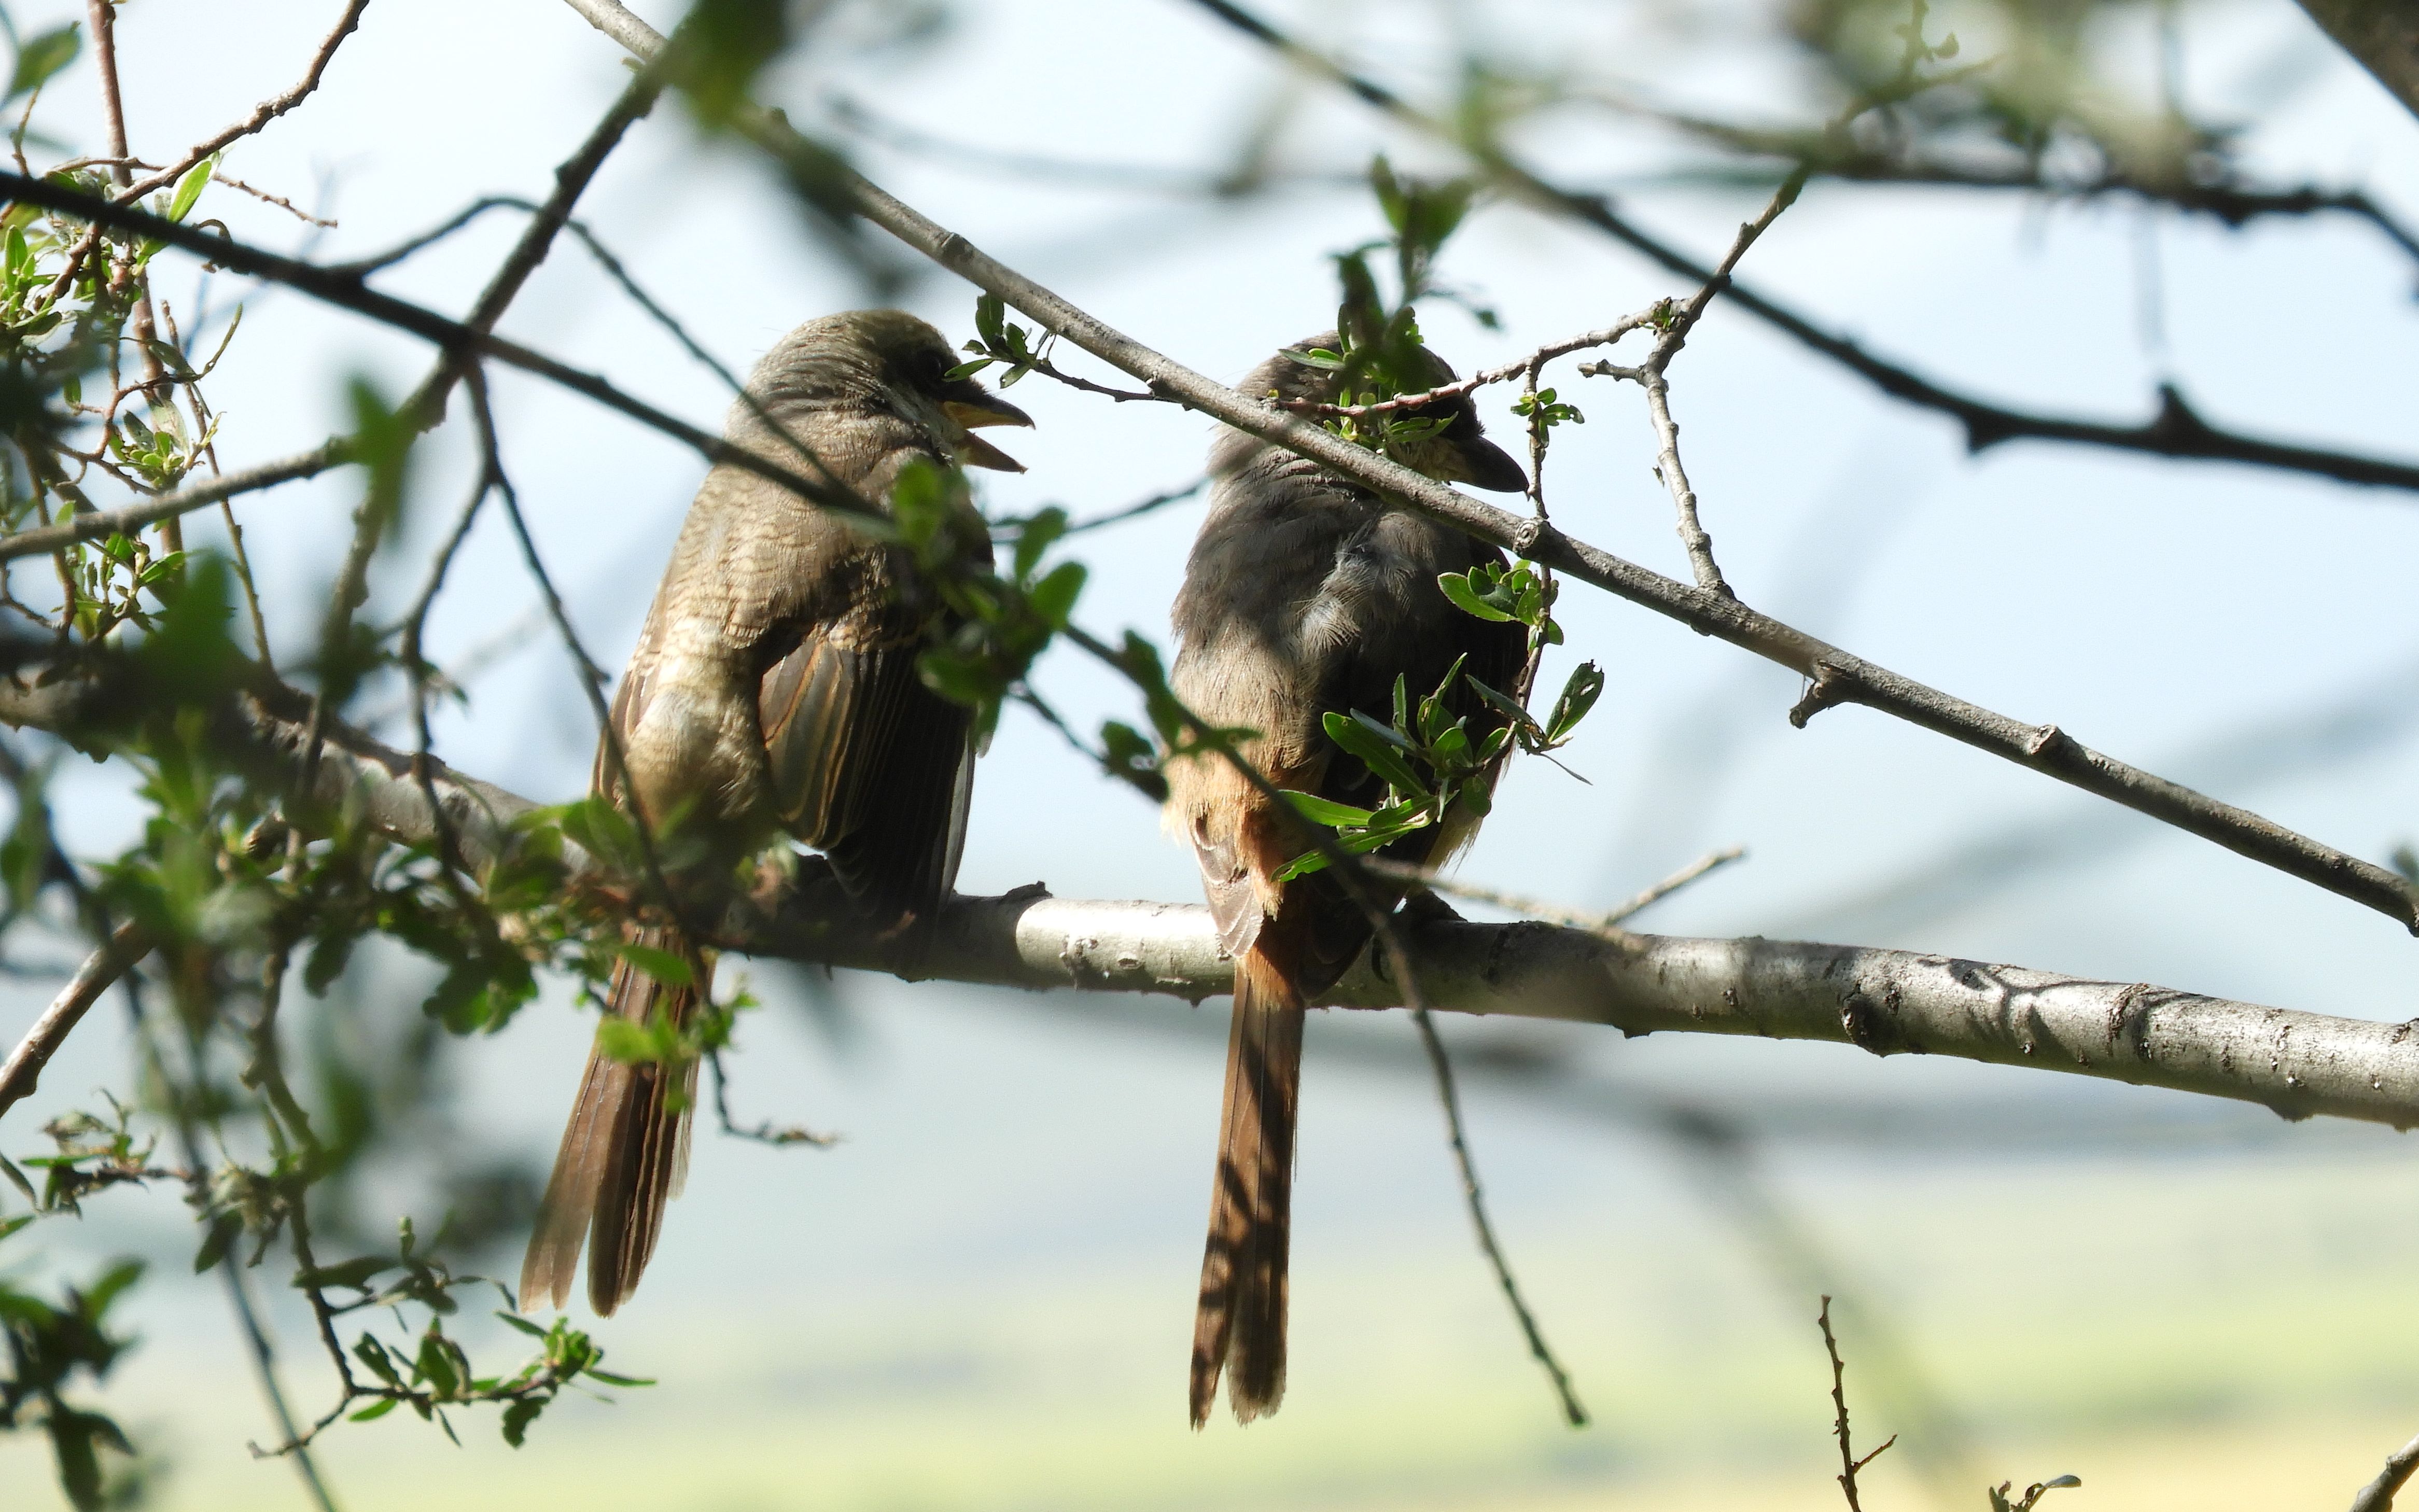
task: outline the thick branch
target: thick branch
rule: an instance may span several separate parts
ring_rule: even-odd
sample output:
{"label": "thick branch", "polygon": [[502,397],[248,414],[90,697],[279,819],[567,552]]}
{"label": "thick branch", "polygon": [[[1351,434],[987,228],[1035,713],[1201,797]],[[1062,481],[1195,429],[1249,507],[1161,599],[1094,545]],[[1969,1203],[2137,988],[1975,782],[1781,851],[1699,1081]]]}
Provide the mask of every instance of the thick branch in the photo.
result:
{"label": "thick branch", "polygon": [[[2380,1024],[2262,1007],[2167,989],[1913,952],[1818,944],[1595,933],[1541,924],[1407,923],[1405,933],[1425,1004],[1439,1011],[1606,1024],[1634,1036],[1661,1030],[1849,1042],[1876,1055],[1919,1053],[2076,1073],[2257,1103],[2293,1119],[2319,1114],[2410,1127],[2419,1122],[2419,1023]],[[965,982],[1029,989],[1149,993],[1196,1001],[1231,991],[1232,968],[1201,905],[1057,900],[1037,886],[998,897],[953,899],[915,961],[896,944],[873,941],[848,911],[826,868],[809,861],[795,882],[731,904],[716,943],[746,953]],[[310,797],[331,811],[350,800],[362,821],[401,842],[434,844],[439,833],[408,757],[331,719]],[[236,696],[210,727],[222,754],[266,778],[300,772],[309,699],[288,688]],[[504,852],[512,826],[533,804],[432,761],[430,773],[467,865],[480,870]],[[69,731],[116,701],[96,687],[61,682],[40,689],[0,687],[0,723]],[[1401,1006],[1407,994],[1364,960],[1325,1000],[1350,1009]],[[590,865],[575,849],[564,859],[577,872]]]}

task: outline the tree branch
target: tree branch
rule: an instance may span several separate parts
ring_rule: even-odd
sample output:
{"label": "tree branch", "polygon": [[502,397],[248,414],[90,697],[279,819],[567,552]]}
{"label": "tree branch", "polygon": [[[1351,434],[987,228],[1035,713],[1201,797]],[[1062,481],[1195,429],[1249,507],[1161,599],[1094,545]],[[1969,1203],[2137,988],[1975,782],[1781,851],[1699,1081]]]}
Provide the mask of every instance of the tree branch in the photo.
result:
{"label": "tree branch", "polygon": [[[862,214],[920,252],[1160,393],[1315,460],[1426,516],[1792,668],[1831,690],[1831,701],[1865,703],[2150,815],[2419,928],[2419,894],[2394,872],[2083,747],[2054,727],[2023,724],[1873,666],[1726,597],[1674,581],[1561,533],[1542,520],[1498,510],[1176,363],[999,263],[853,173],[841,180]],[[0,198],[19,199],[153,239],[289,286],[429,340],[454,359],[474,352],[538,375],[686,443],[703,455],[765,476],[843,516],[874,522],[867,502],[822,477],[810,478],[633,398],[602,378],[417,305],[369,290],[356,279],[21,175],[0,173]],[[808,147],[783,121],[751,111],[741,125],[772,151],[795,154]],[[571,0],[578,8],[605,8],[611,0]]]}
{"label": "tree branch", "polygon": [[[1827,331],[1750,286],[1734,283],[1727,290],[1732,301],[1801,344],[1862,377],[1892,398],[1948,415],[1962,424],[1969,450],[1977,452],[2017,439],[2042,440],[2186,459],[2227,461],[2319,476],[2351,484],[2419,491],[2419,464],[2266,440],[2211,425],[2193,410],[2173,386],[2162,386],[2156,414],[2133,426],[2013,409],[1950,390],[1903,365],[1873,356],[1850,338]],[[1714,270],[1631,223],[1607,196],[1566,190],[1547,181],[1497,147],[1471,145],[1460,132],[1384,87],[1295,41],[1226,0],[1194,0],[1218,19],[1422,133],[1471,152],[1482,171],[1513,197],[1535,208],[1594,226],[1669,270],[1703,285]],[[2388,8],[2380,0],[2304,0],[2308,7],[2363,13]],[[2405,36],[2413,85],[2419,87],[2419,43]],[[610,0],[572,0],[583,8]]]}
{"label": "tree branch", "polygon": [[[1494,926],[1437,919],[1402,928],[1426,1006],[1438,1011],[1603,1024],[1633,1036],[1664,1030],[1850,1043],[1875,1055],[1925,1054],[2073,1073],[2259,1103],[2292,1120],[2321,1114],[2407,1128],[2419,1125],[2419,1021],[2390,1025],[2270,1008],[2165,988],[1913,952],[1826,944],[1632,934],[1620,939],[1533,923]],[[1171,995],[1194,1002],[1232,991],[1232,968],[1201,905],[1054,899],[1039,885],[996,897],[952,899],[915,959],[901,942],[870,939],[825,867],[810,858],[796,876],[731,903],[715,943],[741,953],[984,985]],[[331,718],[308,801],[331,811],[347,803],[362,821],[400,842],[434,845],[439,833],[408,757]],[[210,723],[213,745],[239,766],[288,779],[301,768],[309,697],[279,687],[237,694]],[[504,855],[532,801],[430,760],[428,771],[467,866],[482,871]],[[0,685],[0,724],[71,731],[124,699],[99,685],[60,682],[40,689]],[[1324,1000],[1333,1007],[1401,1007],[1407,994],[1365,957]],[[593,860],[567,844],[563,862],[574,879],[595,874]]]}
{"label": "tree branch", "polygon": [[93,1004],[153,947],[150,935],[140,924],[130,922],[119,926],[82,966],[46,1011],[39,1017],[0,1067],[0,1114],[36,1089],[40,1073]]}
{"label": "tree branch", "polygon": [[2332,39],[2365,69],[2408,110],[2419,116],[2419,7],[2407,0],[2299,0],[2303,9]]}
{"label": "tree branch", "polygon": [[2414,1438],[2389,1457],[2380,1473],[2359,1492],[2350,1507],[2350,1512],[2392,1512],[2397,1494],[2419,1468],[2419,1438]]}

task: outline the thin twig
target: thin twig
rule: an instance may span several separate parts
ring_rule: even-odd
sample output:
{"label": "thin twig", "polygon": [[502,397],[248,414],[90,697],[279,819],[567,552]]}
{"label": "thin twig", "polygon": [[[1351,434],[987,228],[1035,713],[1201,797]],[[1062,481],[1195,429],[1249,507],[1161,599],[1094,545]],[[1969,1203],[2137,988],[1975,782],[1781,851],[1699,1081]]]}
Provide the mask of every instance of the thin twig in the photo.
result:
{"label": "thin twig", "polygon": [[[176,162],[142,181],[122,187],[118,197],[131,201],[177,182],[187,171],[241,138],[256,133],[279,117],[294,109],[315,91],[337,50],[357,26],[369,0],[349,0],[345,11],[315,54],[301,81],[291,89],[259,103],[248,116],[191,148]],[[122,137],[113,138],[113,150],[124,155]],[[95,4],[107,4],[110,0],[95,0]]]}
{"label": "thin twig", "polygon": [[1747,853],[1742,846],[1731,846],[1706,855],[1646,888],[1601,917],[1601,921],[1608,925],[1617,925],[1649,906],[1722,866],[1743,858]]}
{"label": "thin twig", "polygon": [[1630,332],[1655,327],[1665,306],[1661,302],[1646,311],[1624,317],[1608,328],[1582,333],[1542,346],[1524,358],[1425,391],[1362,404],[1343,405],[1306,400],[1279,400],[1279,407],[1294,412],[1327,417],[1363,417],[1422,408],[1439,401],[1467,395],[1486,387],[1533,375],[1544,363],[1579,351],[1617,343]]}
{"label": "thin twig", "polygon": [[1844,1365],[1832,1330],[1830,1319],[1831,1296],[1826,1295],[1821,1298],[1821,1308],[1818,1319],[1828,1354],[1832,1377],[1832,1396],[1835,1406],[1835,1428],[1843,1470],[1837,1478],[1851,1512],[1861,1512],[1857,1478],[1859,1472],[1897,1442],[1895,1434],[1861,1459],[1854,1455],[1851,1443],[1849,1414],[1843,1386]]}
{"label": "thin twig", "polygon": [[721,1130],[727,1135],[779,1148],[801,1145],[823,1149],[841,1143],[841,1135],[813,1132],[802,1126],[778,1126],[768,1119],[745,1128],[734,1121],[728,1103],[726,1074],[719,1051],[709,1051],[705,1057],[711,1073],[715,1108]]}
{"label": "thin twig", "polygon": [[[1957,393],[1904,366],[1871,355],[1857,341],[1829,331],[1748,285],[1732,285],[1731,301],[1805,346],[1864,378],[1894,399],[1948,415],[1959,423],[1972,452],[2024,438],[2180,458],[2230,462],[2320,476],[2357,485],[2419,492],[2419,464],[2273,441],[2207,424],[2172,388],[2162,388],[2158,413],[2136,426],[2016,410]],[[1563,189],[1544,179],[1500,149],[1487,147],[1477,154],[1477,166],[1515,198],[1593,226],[1674,273],[1700,285],[1709,280],[1713,270],[1630,222],[1607,196]],[[1338,85],[1371,106],[1428,135],[1459,148],[1470,145],[1458,128],[1411,105],[1391,89],[1333,62],[1226,0],[1194,0],[1196,5],[1313,74]],[[583,8],[605,0],[574,0]]]}
{"label": "thin twig", "polygon": [[1467,1141],[1449,1057],[1427,1009],[1413,1009],[1412,1015],[1435,1076],[1438,1094],[1445,1117],[1449,1140],[1462,1183],[1465,1201],[1479,1243],[1534,1356],[1549,1378],[1570,1427],[1585,1427],[1589,1419],[1565,1371],[1552,1352],[1519,1291],[1487,1214],[1478,1176]]}

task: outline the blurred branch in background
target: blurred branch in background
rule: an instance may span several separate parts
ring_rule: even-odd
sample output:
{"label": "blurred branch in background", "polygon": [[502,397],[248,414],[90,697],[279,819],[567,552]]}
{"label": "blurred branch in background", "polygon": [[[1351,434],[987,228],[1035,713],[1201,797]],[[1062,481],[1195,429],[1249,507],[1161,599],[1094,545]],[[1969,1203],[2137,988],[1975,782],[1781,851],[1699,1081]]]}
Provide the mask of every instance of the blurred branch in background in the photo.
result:
{"label": "blurred branch in background", "polygon": [[[2096,807],[2065,814],[2039,816],[1948,842],[1875,881],[1847,888],[1826,884],[1824,902],[1789,912],[1771,921],[1777,932],[1825,937],[1897,937],[2000,897],[2045,875],[2065,872],[2150,842],[2160,832]],[[2402,657],[2348,689],[2205,734],[2162,764],[2229,792],[2255,793],[2283,783],[2316,779],[2400,748],[2419,727],[2419,658]]]}
{"label": "blurred branch in background", "polygon": [[2350,1512],[2392,1512],[2397,1494],[2419,1468],[2419,1438],[2414,1438],[2390,1456],[2380,1473],[2359,1492],[2351,1505]]}
{"label": "blurred branch in background", "polygon": [[[1947,415],[1961,424],[1969,450],[1977,452],[2022,438],[2189,459],[2228,461],[2399,490],[2419,490],[2419,464],[2268,440],[2207,423],[2173,384],[2161,385],[2154,417],[2134,425],[2011,409],[1936,383],[1908,366],[1871,355],[1857,341],[1830,331],[1752,287],[1731,282],[1727,299],[1801,344],[1866,379],[1892,398]],[[1635,224],[1607,196],[1559,187],[1524,166],[1492,135],[1474,137],[1462,128],[1473,116],[1465,109],[1450,121],[1417,107],[1385,85],[1345,68],[1226,0],[1193,0],[1222,22],[1274,51],[1296,67],[1334,84],[1397,122],[1466,153],[1487,180],[1515,202],[1595,227],[1672,272],[1703,285],[1713,281],[1714,269]],[[576,5],[605,4],[610,0],[572,0]]]}

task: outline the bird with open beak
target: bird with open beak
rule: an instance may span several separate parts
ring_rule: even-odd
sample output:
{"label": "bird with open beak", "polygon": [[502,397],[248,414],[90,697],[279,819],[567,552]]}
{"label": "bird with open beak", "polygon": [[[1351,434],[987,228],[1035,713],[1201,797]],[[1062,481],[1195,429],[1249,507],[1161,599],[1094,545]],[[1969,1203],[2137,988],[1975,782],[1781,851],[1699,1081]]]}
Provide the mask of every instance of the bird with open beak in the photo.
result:
{"label": "bird with open beak", "polygon": [[[872,929],[898,930],[930,918],[952,888],[972,783],[971,711],[929,690],[917,677],[917,654],[954,626],[903,548],[875,539],[787,486],[728,462],[712,468],[694,500],[610,710],[621,763],[600,744],[592,790],[686,846],[685,873],[721,875],[782,832],[821,850]],[[726,424],[727,440],[809,478],[823,477],[880,509],[915,459],[1022,471],[974,428],[1032,421],[972,379],[948,378],[958,360],[937,331],[905,312],[874,309],[825,316],[796,328],[760,362]],[[562,1305],[586,1246],[590,1304],[609,1315],[633,1293],[686,1167],[696,1067],[620,1061],[593,1050],[537,1218],[520,1280],[523,1309]],[[613,969],[607,1012],[639,1024],[686,1025],[710,986],[711,957],[676,924],[632,922],[624,931],[668,980],[625,959]],[[991,540],[968,505],[952,532],[969,566],[989,567]]]}
{"label": "bird with open beak", "polygon": [[[1210,727],[1250,729],[1239,750],[1271,784],[1372,810],[1386,802],[1386,784],[1324,733],[1323,715],[1360,711],[1386,723],[1399,675],[1414,699],[1435,689],[1460,657],[1465,673],[1502,691],[1515,688],[1527,653],[1523,626],[1471,617],[1444,597],[1438,576],[1503,560],[1495,549],[1398,506],[1288,451],[1230,428],[1210,448],[1213,492],[1172,617],[1179,646],[1171,682],[1179,697]],[[1217,755],[1170,762],[1166,825],[1193,845],[1222,945],[1237,963],[1221,1136],[1191,1363],[1190,1415],[1196,1429],[1206,1423],[1224,1372],[1235,1417],[1246,1423],[1277,1408],[1285,1384],[1289,1201],[1305,1003],[1333,985],[1373,936],[1371,907],[1393,909],[1401,892],[1370,876],[1357,903],[1332,869],[1279,883],[1277,873],[1313,844],[1304,822]],[[1431,477],[1506,492],[1526,486],[1521,467],[1487,440],[1467,396],[1434,402],[1413,413],[1443,423],[1391,449],[1398,460]],[[1241,392],[1296,401],[1333,402],[1336,374],[1287,354],[1338,345],[1333,332],[1299,343],[1252,372]],[[1408,835],[1379,854],[1418,866],[1439,865],[1474,834],[1478,815],[1457,805],[1442,825]],[[1504,721],[1457,680],[1447,706],[1469,722],[1473,745]],[[1443,361],[1418,347],[1410,390],[1422,393],[1455,377]]]}

